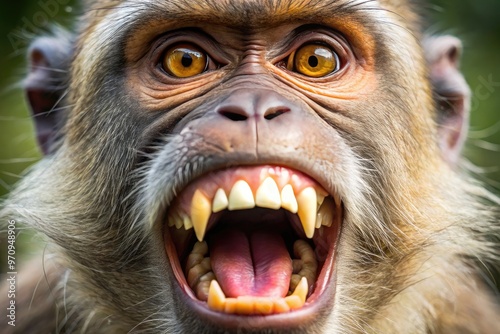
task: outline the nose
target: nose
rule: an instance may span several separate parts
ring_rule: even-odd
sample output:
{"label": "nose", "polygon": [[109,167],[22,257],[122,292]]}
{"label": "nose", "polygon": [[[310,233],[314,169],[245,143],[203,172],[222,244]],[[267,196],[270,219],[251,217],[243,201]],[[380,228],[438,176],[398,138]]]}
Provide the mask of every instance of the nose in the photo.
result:
{"label": "nose", "polygon": [[291,111],[293,107],[292,103],[281,95],[269,90],[245,90],[241,89],[234,92],[226,99],[220,103],[216,109],[217,113],[230,120],[235,122],[253,120],[258,122],[264,120],[270,121],[276,118],[285,115]]}

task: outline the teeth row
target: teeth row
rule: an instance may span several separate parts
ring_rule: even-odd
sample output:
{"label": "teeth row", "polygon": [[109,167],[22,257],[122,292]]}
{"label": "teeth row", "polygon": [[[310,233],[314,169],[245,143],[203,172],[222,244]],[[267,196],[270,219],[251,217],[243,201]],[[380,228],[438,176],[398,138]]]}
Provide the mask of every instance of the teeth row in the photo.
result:
{"label": "teeth row", "polygon": [[[188,284],[196,294],[199,300],[207,301],[211,281],[216,279],[215,275],[212,271],[210,257],[206,257],[208,254],[208,246],[206,242],[196,242],[191,252],[188,257],[186,265],[186,276]],[[317,278],[318,263],[313,249],[305,240],[296,240],[293,246],[294,254],[297,259],[293,259],[293,272],[290,283],[290,291],[288,295],[292,295],[304,277],[309,282],[315,282]]]}
{"label": "teeth row", "polygon": [[294,291],[303,278],[306,278],[308,282],[315,282],[317,278],[318,263],[315,252],[312,248],[306,241],[302,240],[297,240],[293,246],[294,254],[298,259],[293,259],[293,272],[290,283],[290,292]]}
{"label": "teeth row", "polygon": [[218,189],[212,201],[198,189],[193,196],[189,215],[176,212],[170,213],[168,219],[168,226],[179,229],[183,227],[187,230],[193,227],[198,241],[203,241],[209,219],[211,214],[227,209],[231,211],[236,210],[252,209],[257,206],[262,208],[277,209],[283,208],[298,215],[306,236],[312,238],[316,230],[323,226],[331,226],[333,216],[334,200],[330,197],[326,197],[317,193],[316,189],[312,187],[304,188],[296,197],[290,184],[285,185],[280,193],[277,183],[270,176],[262,182],[254,196],[250,186],[245,180],[239,180],[234,184],[228,196],[223,189]]}
{"label": "teeth row", "polygon": [[293,294],[284,298],[259,297],[249,296],[240,296],[236,298],[226,298],[220,286],[216,280],[212,280],[210,284],[207,303],[209,308],[215,311],[231,314],[249,315],[262,314],[273,314],[284,313],[304,307],[308,291],[308,282],[306,278],[302,277]]}

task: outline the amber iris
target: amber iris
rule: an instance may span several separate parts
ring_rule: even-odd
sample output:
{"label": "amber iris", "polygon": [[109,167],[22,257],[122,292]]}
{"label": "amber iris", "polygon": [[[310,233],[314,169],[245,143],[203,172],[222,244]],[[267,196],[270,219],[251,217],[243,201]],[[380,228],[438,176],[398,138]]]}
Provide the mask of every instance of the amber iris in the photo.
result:
{"label": "amber iris", "polygon": [[187,44],[182,44],[180,45],[176,45],[167,50],[162,61],[162,66],[165,71],[172,76],[179,78],[188,78],[203,73],[207,67],[207,55],[199,48],[193,45]]}
{"label": "amber iris", "polygon": [[318,44],[308,44],[303,46],[302,46],[290,56],[287,64],[287,68],[294,71],[309,77],[317,78],[326,76],[338,70],[339,63],[337,54],[330,48],[324,45]]}

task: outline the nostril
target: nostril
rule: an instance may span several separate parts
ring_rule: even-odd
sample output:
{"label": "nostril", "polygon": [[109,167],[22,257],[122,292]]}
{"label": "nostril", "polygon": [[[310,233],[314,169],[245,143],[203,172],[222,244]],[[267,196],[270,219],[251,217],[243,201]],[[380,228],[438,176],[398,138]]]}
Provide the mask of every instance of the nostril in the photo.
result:
{"label": "nostril", "polygon": [[223,115],[225,117],[233,121],[244,121],[248,119],[248,117],[246,113],[238,108],[227,108],[227,107],[220,110],[219,109],[219,114]]}
{"label": "nostril", "polygon": [[233,121],[245,121],[248,117],[243,115],[237,114],[239,113],[227,112],[221,112],[222,115],[229,119]]}
{"label": "nostril", "polygon": [[285,113],[290,111],[290,109],[286,107],[277,107],[273,108],[269,108],[263,117],[267,120],[271,120]]}

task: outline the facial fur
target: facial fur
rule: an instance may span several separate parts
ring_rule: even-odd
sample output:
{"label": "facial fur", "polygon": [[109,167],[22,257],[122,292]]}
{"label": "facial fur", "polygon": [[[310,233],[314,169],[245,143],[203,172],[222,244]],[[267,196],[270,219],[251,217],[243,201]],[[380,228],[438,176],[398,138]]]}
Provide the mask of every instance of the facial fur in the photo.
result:
{"label": "facial fur", "polygon": [[[44,158],[21,183],[5,203],[2,216],[23,218],[24,223],[46,237],[50,257],[43,260],[56,263],[55,278],[49,282],[59,314],[55,327],[63,332],[120,333],[124,332],[217,333],[497,333],[499,326],[495,303],[483,281],[484,263],[498,269],[498,200],[460,171],[458,158],[466,127],[469,93],[455,60],[447,57],[449,49],[461,50],[459,40],[424,36],[416,1],[261,1],[87,1],[76,33],[53,37],[70,46],[65,111],[53,135],[56,139]],[[165,248],[175,237],[165,224],[168,214],[190,184],[221,172],[260,166],[277,166],[303,173],[340,202],[342,215],[332,252],[332,268],[325,268],[327,285],[317,301],[291,313],[266,316],[224,314],[194,307],[177,277]],[[287,61],[298,48],[311,42],[334,49],[339,58],[339,70],[315,79],[289,68]],[[172,46],[196,45],[211,58],[204,72],[184,79],[163,70],[161,60]],[[464,104],[450,104],[446,113],[439,109],[436,96],[445,96],[442,83],[449,83],[449,77],[440,77],[443,65],[454,74],[454,95]]]}

